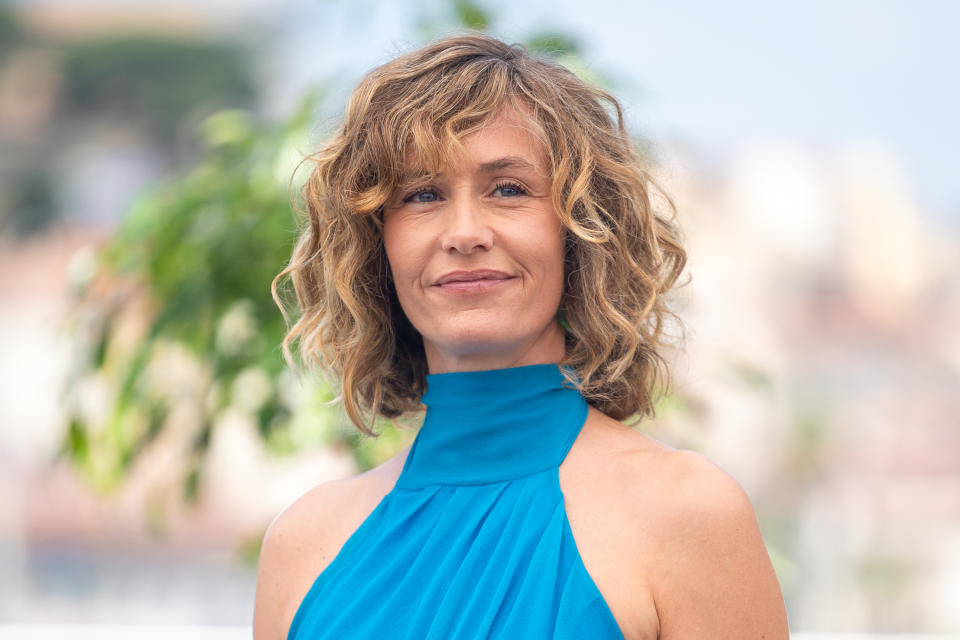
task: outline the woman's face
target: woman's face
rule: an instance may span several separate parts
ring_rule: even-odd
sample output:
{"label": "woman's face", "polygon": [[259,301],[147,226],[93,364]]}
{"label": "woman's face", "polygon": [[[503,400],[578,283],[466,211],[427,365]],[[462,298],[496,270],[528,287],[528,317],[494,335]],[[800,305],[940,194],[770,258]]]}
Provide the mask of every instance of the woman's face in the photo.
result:
{"label": "woman's face", "polygon": [[555,318],[563,290],[564,233],[550,196],[551,179],[546,169],[543,147],[513,109],[506,109],[485,128],[462,138],[464,153],[442,168],[441,173],[430,181],[416,180],[396,191],[384,209],[384,243],[399,301],[408,318],[423,338],[430,373],[500,368],[560,361],[564,354],[564,332]]}

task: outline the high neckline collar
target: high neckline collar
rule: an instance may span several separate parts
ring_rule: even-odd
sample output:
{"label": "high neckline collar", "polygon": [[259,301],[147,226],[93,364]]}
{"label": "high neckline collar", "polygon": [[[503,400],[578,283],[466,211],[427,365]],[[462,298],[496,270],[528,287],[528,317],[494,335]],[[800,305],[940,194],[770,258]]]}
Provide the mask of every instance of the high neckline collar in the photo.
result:
{"label": "high neckline collar", "polygon": [[481,371],[434,374],[427,375],[427,391],[422,399],[427,408],[425,420],[408,455],[397,486],[403,489],[414,489],[436,484],[471,485],[505,481],[556,467],[561,463],[586,419],[587,405],[578,391],[569,384],[557,364],[539,364],[512,368]]}

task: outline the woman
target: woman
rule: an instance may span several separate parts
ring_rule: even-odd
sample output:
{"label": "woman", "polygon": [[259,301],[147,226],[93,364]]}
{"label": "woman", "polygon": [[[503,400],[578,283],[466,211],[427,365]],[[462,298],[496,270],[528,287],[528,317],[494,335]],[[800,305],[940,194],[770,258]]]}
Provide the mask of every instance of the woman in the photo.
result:
{"label": "woman", "polygon": [[666,374],[659,351],[666,310],[663,299],[682,271],[686,257],[671,221],[652,212],[646,176],[623,127],[617,101],[558,66],[489,37],[448,38],[369,72],[350,99],[341,131],[317,157],[306,191],[309,223],[288,266],[302,311],[283,346],[296,339],[305,361],[335,374],[349,418],[365,433],[374,416],[398,417],[428,407],[413,445],[372,471],[316,487],[277,517],[265,537],[260,561],[254,627],[257,640],[294,638],[787,638],[784,604],[749,501],[734,479],[697,454],[671,449],[618,421],[652,414],[652,392]]}

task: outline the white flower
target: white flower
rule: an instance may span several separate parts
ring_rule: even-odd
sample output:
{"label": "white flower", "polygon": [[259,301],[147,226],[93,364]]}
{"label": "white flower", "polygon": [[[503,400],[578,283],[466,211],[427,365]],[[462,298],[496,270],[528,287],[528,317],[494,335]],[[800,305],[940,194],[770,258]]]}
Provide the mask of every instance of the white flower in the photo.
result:
{"label": "white flower", "polygon": [[222,315],[217,329],[216,346],[220,352],[229,355],[236,355],[242,352],[256,336],[258,329],[257,323],[254,313],[254,304],[248,299],[241,299],[236,302]]}

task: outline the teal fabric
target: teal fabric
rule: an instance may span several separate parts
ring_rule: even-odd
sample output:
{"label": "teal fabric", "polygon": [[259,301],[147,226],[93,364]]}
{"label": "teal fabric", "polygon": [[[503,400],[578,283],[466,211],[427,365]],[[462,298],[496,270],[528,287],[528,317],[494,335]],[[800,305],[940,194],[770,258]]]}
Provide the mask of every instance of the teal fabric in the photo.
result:
{"label": "teal fabric", "polygon": [[317,578],[296,613],[288,633],[288,639],[404,639],[469,640],[485,638],[522,639],[623,639],[621,631],[579,556],[564,508],[557,470],[587,418],[587,404],[577,390],[568,387],[559,366],[547,364],[496,370],[428,375],[425,420],[414,441],[397,482]]}

